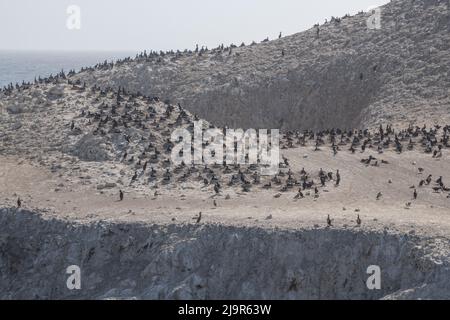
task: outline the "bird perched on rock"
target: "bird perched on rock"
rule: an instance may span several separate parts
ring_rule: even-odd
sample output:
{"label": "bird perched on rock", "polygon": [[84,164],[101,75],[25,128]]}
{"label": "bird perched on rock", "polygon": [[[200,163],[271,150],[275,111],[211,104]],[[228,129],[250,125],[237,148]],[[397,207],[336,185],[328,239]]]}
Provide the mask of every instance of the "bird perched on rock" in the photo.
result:
{"label": "bird perched on rock", "polygon": [[327,218],[327,224],[330,228],[332,225],[332,221],[330,217],[330,215],[328,215]]}
{"label": "bird perched on rock", "polygon": [[199,212],[198,217],[197,216],[196,220],[197,218],[196,223],[200,223],[202,216],[202,212]]}
{"label": "bird perched on rock", "polygon": [[357,217],[356,222],[358,226],[360,226],[362,222],[358,213]]}
{"label": "bird perched on rock", "polygon": [[416,189],[414,189],[413,197],[415,201],[417,198],[418,194]]}
{"label": "bird perched on rock", "polygon": [[217,195],[220,191],[220,188],[218,184],[216,183],[214,186],[214,190]]}
{"label": "bird perched on rock", "polygon": [[138,175],[137,176],[137,172],[136,170],[132,178],[131,179],[131,183],[135,181],[136,180]]}
{"label": "bird perched on rock", "polygon": [[17,207],[20,208],[22,203],[22,199],[21,201],[20,196],[17,200]]}
{"label": "bird perched on rock", "polygon": [[376,197],[377,201],[378,200],[382,197],[382,193],[380,192],[379,191]]}
{"label": "bird perched on rock", "polygon": [[304,194],[299,190],[298,194],[293,198],[296,199],[304,198]]}
{"label": "bird perched on rock", "polygon": [[119,190],[119,195],[120,201],[122,201],[124,197],[123,191],[121,190]]}
{"label": "bird perched on rock", "polygon": [[339,170],[337,170],[336,175],[336,186],[339,186],[341,179],[340,173]]}
{"label": "bird perched on rock", "polygon": [[435,187],[432,187],[432,189],[433,189],[435,193],[439,193],[439,191],[443,188],[439,186]]}

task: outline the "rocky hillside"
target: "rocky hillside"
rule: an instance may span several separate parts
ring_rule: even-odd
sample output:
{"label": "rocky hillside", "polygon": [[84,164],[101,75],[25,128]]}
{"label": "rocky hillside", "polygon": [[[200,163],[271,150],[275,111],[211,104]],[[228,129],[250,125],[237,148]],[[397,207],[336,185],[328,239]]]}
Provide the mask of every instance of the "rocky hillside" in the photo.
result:
{"label": "rocky hillside", "polygon": [[185,108],[218,125],[228,125],[232,127],[299,128],[322,129],[332,127],[368,127],[381,123],[405,124],[410,122],[427,120],[432,123],[449,117],[450,105],[448,71],[450,67],[449,0],[398,0],[381,7],[381,29],[371,29],[367,28],[367,19],[373,13],[361,13],[357,15],[331,19],[326,23],[296,34],[271,41],[235,46],[179,52],[141,54],[135,58],[85,69],[74,77],[90,84],[98,84],[102,86],[124,87],[131,91],[160,96],[173,102],[180,102]]}
{"label": "rocky hillside", "polygon": [[[206,129],[212,125],[192,114],[179,105],[173,105],[162,102],[159,98],[129,93],[122,89],[116,90],[109,88],[101,89],[97,86],[87,87],[78,82],[70,81],[64,73],[45,79],[41,79],[33,84],[26,84],[0,92],[0,156],[17,157],[51,169],[52,172],[64,177],[69,181],[76,180],[82,186],[97,180],[97,190],[120,188],[141,189],[147,192],[149,187],[156,189],[162,186],[170,188],[186,184],[218,193],[225,184],[249,192],[253,185],[262,187],[264,182],[268,182],[269,178],[262,180],[259,169],[263,167],[260,163],[224,165],[220,162],[212,165],[193,165],[183,162],[177,164],[172,161],[172,151],[175,145],[170,135],[177,129],[185,129],[193,135],[195,123]],[[287,170],[288,165],[281,163],[280,168],[286,169],[286,177],[292,189],[294,181],[291,172]],[[190,147],[201,152],[202,144]],[[282,185],[281,180],[275,176],[277,185]],[[311,175],[304,180],[310,182]],[[204,147],[210,142],[203,142]],[[278,161],[273,165],[278,168]]]}
{"label": "rocky hillside", "polygon": [[[450,125],[403,128],[385,126],[372,130],[282,131],[280,142],[281,156],[278,174],[263,177],[258,170],[260,165],[176,165],[171,162],[171,132],[182,127],[191,132],[197,117],[178,105],[163,102],[155,96],[131,94],[126,90],[88,86],[62,73],[56,76],[0,91],[0,291],[0,299],[128,299],[393,299],[432,298],[445,299],[449,297],[449,219]],[[369,290],[365,284],[368,265],[380,266],[382,273],[382,290]],[[68,290],[66,267],[74,264],[82,269],[82,290]]]}

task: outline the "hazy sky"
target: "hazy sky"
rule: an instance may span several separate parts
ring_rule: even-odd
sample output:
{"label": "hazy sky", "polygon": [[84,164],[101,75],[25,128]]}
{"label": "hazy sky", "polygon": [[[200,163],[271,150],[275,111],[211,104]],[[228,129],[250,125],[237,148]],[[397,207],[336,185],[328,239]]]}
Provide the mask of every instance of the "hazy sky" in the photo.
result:
{"label": "hazy sky", "polygon": [[[160,50],[194,48],[195,44],[206,45],[211,48],[221,44],[258,42],[267,37],[276,38],[281,30],[284,35],[292,34],[309,28],[316,23],[332,16],[342,16],[348,13],[354,14],[371,6],[377,6],[388,2],[388,0],[202,0],[16,0],[0,0],[0,49],[19,50],[78,50],[139,51],[145,49]],[[81,28],[77,30],[69,30],[65,24],[69,16],[66,11],[69,5],[77,5],[81,10]]]}

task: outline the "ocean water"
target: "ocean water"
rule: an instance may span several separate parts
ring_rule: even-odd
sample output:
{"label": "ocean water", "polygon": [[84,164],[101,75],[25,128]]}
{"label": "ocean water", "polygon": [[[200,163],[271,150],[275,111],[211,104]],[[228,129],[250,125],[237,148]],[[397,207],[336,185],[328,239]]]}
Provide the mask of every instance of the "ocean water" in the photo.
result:
{"label": "ocean water", "polygon": [[33,81],[36,76],[46,77],[51,74],[55,74],[63,70],[67,72],[71,69],[78,71],[82,67],[92,66],[99,62],[115,60],[129,56],[135,57],[136,52],[69,52],[47,51],[0,51],[0,88],[12,82],[14,85],[16,82],[20,83],[23,81]]}

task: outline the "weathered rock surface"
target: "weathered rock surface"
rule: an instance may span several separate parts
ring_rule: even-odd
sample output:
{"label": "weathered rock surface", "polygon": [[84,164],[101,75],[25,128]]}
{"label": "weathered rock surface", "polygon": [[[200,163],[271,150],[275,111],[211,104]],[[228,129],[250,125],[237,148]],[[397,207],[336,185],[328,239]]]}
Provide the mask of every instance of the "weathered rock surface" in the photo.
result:
{"label": "weathered rock surface", "polygon": [[448,119],[450,112],[449,78],[450,60],[450,13],[448,0],[424,0],[420,1],[396,0],[381,7],[381,29],[368,29],[367,24],[371,12],[333,20],[321,26],[319,38],[315,28],[276,40],[232,49],[215,49],[200,53],[176,53],[153,57],[132,59],[105,68],[89,69],[76,75],[76,79],[103,86],[124,87],[131,91],[144,93],[170,99],[173,103],[181,102],[183,106],[207,120],[221,126],[258,128],[307,129],[369,127],[388,122],[395,124],[420,121],[424,118],[430,121]]}
{"label": "weathered rock surface", "polygon": [[[450,298],[448,242],[440,244],[417,236],[384,232],[356,232],[346,229],[273,230],[258,228],[246,228],[218,225],[170,225],[98,222],[91,224],[81,224],[68,221],[47,218],[35,212],[5,208],[0,211],[0,223],[2,230],[0,241],[0,299],[97,298],[184,299],[326,299],[431,298]],[[380,265],[382,290],[367,290],[367,267],[371,265]],[[66,268],[71,265],[78,265],[81,269],[81,290],[68,290]]]}

